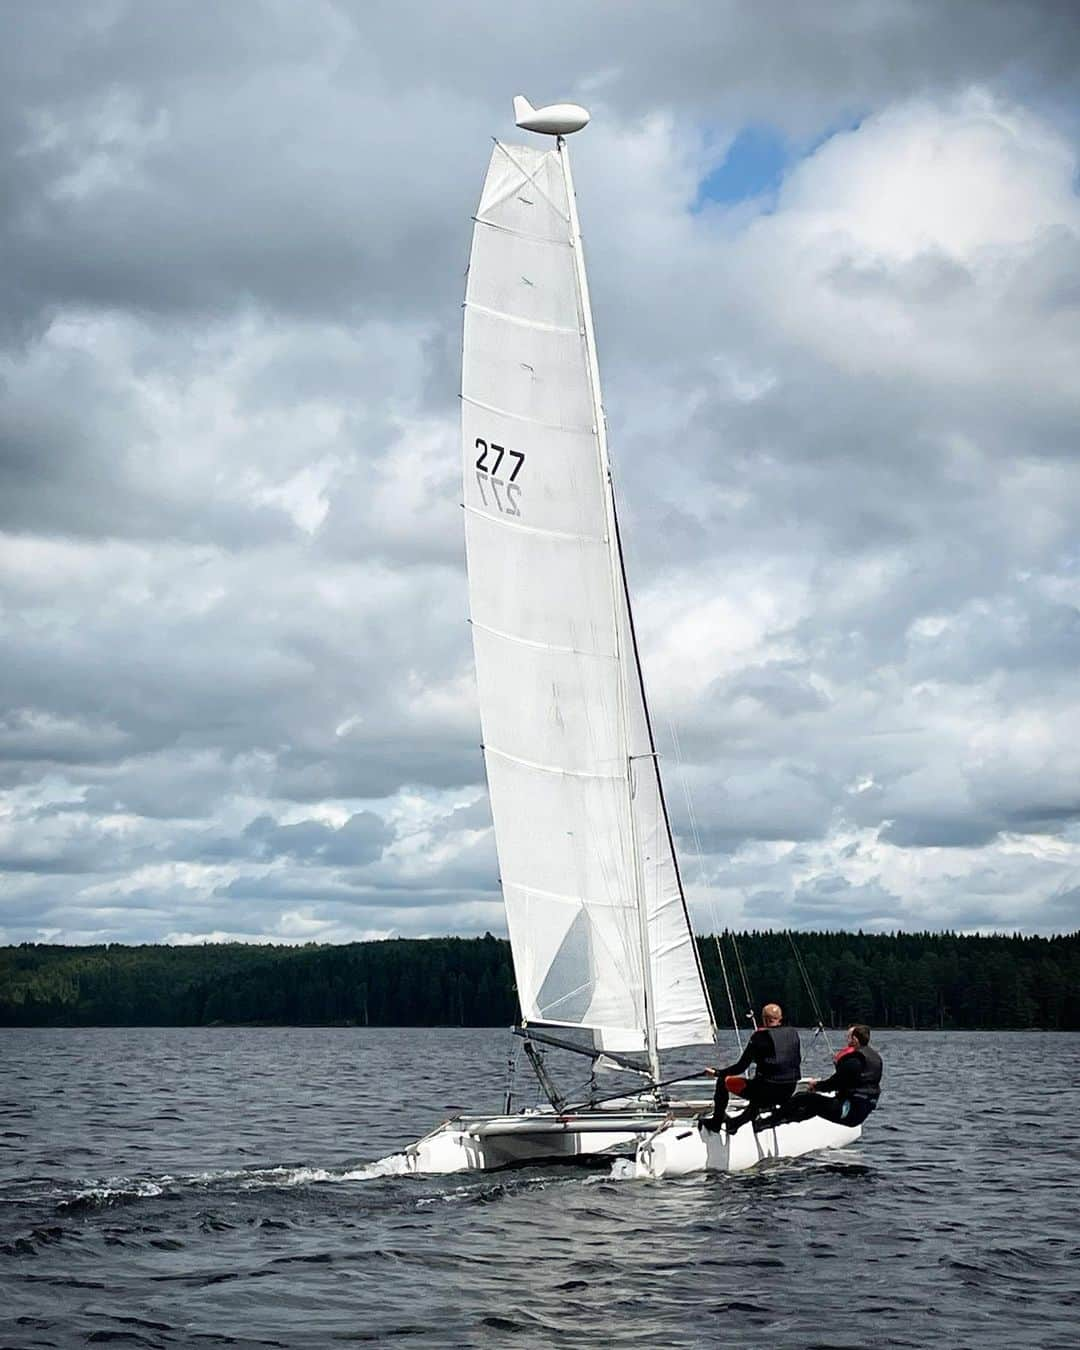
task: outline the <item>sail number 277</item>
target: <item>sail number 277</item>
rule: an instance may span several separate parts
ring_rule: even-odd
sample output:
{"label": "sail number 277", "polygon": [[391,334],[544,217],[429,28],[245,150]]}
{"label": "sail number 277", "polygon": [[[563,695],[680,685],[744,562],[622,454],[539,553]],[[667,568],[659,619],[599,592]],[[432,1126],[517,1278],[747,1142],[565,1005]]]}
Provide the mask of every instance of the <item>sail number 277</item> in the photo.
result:
{"label": "sail number 277", "polygon": [[[525,452],[513,450],[477,437],[474,445],[478,453],[476,461],[477,482],[485,508],[489,505],[484,483],[485,477],[491,487],[495,506],[502,515],[519,516],[520,510],[518,504],[521,488],[515,481],[525,461]],[[507,456],[514,464],[509,473],[499,477],[500,471]],[[505,489],[505,496],[500,492],[500,488]]]}

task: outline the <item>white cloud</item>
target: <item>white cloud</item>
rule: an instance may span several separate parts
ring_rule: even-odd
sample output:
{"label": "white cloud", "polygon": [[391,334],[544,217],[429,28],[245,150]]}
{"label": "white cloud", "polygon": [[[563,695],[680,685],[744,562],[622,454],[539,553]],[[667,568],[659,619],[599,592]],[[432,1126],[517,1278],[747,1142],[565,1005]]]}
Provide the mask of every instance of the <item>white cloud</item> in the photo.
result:
{"label": "white cloud", "polygon": [[[660,725],[678,725],[705,851],[695,905],[727,922],[1065,927],[1077,879],[1077,708],[1080,340],[1075,27],[1053,6],[822,5],[779,22],[748,6],[687,7],[676,24],[644,5],[612,24],[602,11],[498,12],[477,0],[442,16],[406,2],[390,16],[342,3],[307,6],[302,24],[280,7],[238,3],[193,25],[187,12],[101,11],[92,64],[70,58],[81,31],[64,8],[36,5],[22,43],[56,59],[15,63],[0,40],[0,153],[10,186],[0,210],[10,297],[0,333],[0,827],[7,939],[325,939],[502,928],[467,637],[456,440],[458,303],[487,134],[509,130],[492,60],[514,50],[528,93],[593,91],[594,122],[574,147],[609,418],[650,688]],[[772,202],[703,204],[700,193],[741,127],[765,119],[786,131],[795,160]]]}

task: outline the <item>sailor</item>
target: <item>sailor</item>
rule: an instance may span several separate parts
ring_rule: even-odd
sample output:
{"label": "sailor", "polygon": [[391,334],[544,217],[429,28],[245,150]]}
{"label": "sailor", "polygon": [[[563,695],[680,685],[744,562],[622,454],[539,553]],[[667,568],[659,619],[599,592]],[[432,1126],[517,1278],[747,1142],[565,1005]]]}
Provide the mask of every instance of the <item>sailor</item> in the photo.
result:
{"label": "sailor", "polygon": [[849,1029],[847,1047],[837,1056],[835,1072],[824,1081],[809,1079],[811,1091],[794,1098],[762,1124],[770,1127],[777,1124],[820,1117],[835,1123],[854,1127],[861,1124],[875,1108],[879,1099],[883,1065],[880,1055],[870,1044],[870,1028],[864,1024],[853,1024]]}
{"label": "sailor", "polygon": [[[719,1069],[709,1068],[706,1072],[717,1077],[713,1114],[701,1120],[702,1126],[713,1133],[725,1127],[730,1135],[754,1118],[762,1108],[780,1106],[790,1099],[799,1081],[801,1069],[801,1046],[797,1030],[782,1025],[782,1010],[778,1004],[768,1003],[762,1010],[762,1026],[755,1030],[741,1056],[733,1065]],[[755,1076],[736,1088],[738,1095],[746,1099],[749,1106],[741,1113],[725,1121],[725,1114],[729,1099],[728,1077],[742,1074],[752,1064],[756,1066]]]}

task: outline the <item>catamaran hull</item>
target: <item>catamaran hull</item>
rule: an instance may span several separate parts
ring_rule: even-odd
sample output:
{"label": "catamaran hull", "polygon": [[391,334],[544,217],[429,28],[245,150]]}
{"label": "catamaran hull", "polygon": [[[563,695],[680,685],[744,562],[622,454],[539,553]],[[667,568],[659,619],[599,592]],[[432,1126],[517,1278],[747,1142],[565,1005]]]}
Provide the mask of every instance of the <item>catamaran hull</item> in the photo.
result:
{"label": "catamaran hull", "polygon": [[406,1150],[407,1169],[417,1173],[445,1173],[495,1170],[506,1167],[577,1161],[595,1157],[634,1157],[638,1146],[663,1124],[663,1117],[645,1118],[610,1117],[565,1119],[544,1115],[515,1115],[511,1116],[452,1120]]}
{"label": "catamaran hull", "polygon": [[861,1127],[849,1128],[815,1118],[757,1131],[747,1124],[734,1135],[706,1132],[693,1124],[675,1123],[662,1127],[636,1149],[634,1164],[636,1178],[655,1178],[680,1176],[707,1170],[734,1172],[747,1170],[768,1159],[788,1158],[822,1150],[842,1147],[856,1141],[861,1136]]}
{"label": "catamaran hull", "polygon": [[525,1115],[452,1120],[405,1151],[406,1171],[421,1174],[443,1174],[606,1158],[631,1160],[635,1178],[656,1179],[710,1171],[736,1172],[749,1169],[768,1159],[791,1157],[850,1144],[860,1137],[861,1129],[838,1126],[819,1118],[755,1132],[748,1124],[734,1135],[705,1133],[694,1120],[630,1115],[568,1118]]}

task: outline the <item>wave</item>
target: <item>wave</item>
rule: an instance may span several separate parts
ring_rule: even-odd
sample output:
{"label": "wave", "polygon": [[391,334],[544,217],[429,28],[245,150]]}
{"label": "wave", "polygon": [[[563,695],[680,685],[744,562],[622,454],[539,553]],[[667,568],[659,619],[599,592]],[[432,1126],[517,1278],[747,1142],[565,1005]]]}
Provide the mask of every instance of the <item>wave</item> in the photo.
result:
{"label": "wave", "polygon": [[260,1168],[225,1169],[180,1175],[166,1174],[154,1177],[115,1177],[92,1183],[73,1195],[65,1194],[58,1202],[58,1209],[65,1211],[106,1208],[193,1189],[210,1190],[252,1190],[364,1181],[407,1174],[408,1170],[406,1154],[397,1153],[369,1163],[337,1168],[327,1168],[309,1164],[283,1165]]}

